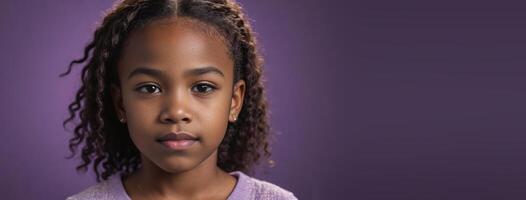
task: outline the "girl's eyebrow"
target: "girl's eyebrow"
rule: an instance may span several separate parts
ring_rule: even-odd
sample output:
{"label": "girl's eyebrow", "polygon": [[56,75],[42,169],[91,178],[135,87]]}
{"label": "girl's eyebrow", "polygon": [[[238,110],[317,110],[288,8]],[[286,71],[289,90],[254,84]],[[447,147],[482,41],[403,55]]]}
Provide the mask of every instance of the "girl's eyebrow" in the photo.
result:
{"label": "girl's eyebrow", "polygon": [[184,74],[186,76],[198,76],[209,73],[214,73],[219,75],[223,77],[224,77],[224,74],[217,68],[213,66],[206,66],[204,67],[191,69],[186,71]]}
{"label": "girl's eyebrow", "polygon": [[[188,70],[184,72],[184,76],[198,76],[209,73],[214,73],[224,77],[224,76],[223,72],[219,69],[213,66],[206,66],[204,67],[196,68]],[[128,79],[129,79],[136,75],[141,74],[149,75],[155,77],[159,78],[163,76],[164,76],[164,72],[161,70],[145,67],[139,67],[135,69],[129,74]]]}
{"label": "girl's eyebrow", "polygon": [[142,67],[138,67],[131,72],[128,77],[128,80],[132,78],[132,77],[136,75],[143,74],[152,76],[157,77],[161,77],[163,73],[161,70],[153,69],[154,68]]}

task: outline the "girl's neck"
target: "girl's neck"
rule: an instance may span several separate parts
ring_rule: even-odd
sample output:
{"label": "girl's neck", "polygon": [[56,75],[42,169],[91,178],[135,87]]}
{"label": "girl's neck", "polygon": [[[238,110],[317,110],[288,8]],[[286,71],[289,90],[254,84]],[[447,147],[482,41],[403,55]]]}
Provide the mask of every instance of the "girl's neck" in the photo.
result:
{"label": "girl's neck", "polygon": [[172,199],[175,197],[181,197],[176,199],[189,199],[197,197],[201,200],[201,197],[209,199],[209,198],[222,197],[226,198],[233,189],[236,183],[235,177],[220,169],[217,165],[217,156],[214,154],[193,169],[179,173],[169,173],[160,168],[142,155],[142,167],[127,178],[124,182],[126,190],[132,199],[151,199],[155,196],[155,199]]}

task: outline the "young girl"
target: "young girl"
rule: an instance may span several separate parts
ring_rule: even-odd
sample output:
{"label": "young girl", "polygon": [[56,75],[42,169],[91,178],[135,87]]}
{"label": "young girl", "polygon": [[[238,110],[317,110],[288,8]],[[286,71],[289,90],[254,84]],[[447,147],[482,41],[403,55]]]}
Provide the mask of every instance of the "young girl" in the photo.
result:
{"label": "young girl", "polygon": [[292,193],[273,184],[248,176],[261,157],[269,158],[267,108],[262,81],[262,60],[257,51],[253,33],[238,4],[229,0],[125,0],[108,13],[94,34],[94,38],[84,50],[84,56],[80,59],[72,61],[67,71],[62,76],[69,74],[74,64],[85,64],[81,74],[82,84],[69,108],[70,116],[64,121],[64,125],[78,117],[80,121],[76,126],[69,147],[73,158],[80,145],[82,162],[76,169],[85,172],[91,163],[98,183],[68,198],[72,200],[97,199],[245,199],[297,199]]}

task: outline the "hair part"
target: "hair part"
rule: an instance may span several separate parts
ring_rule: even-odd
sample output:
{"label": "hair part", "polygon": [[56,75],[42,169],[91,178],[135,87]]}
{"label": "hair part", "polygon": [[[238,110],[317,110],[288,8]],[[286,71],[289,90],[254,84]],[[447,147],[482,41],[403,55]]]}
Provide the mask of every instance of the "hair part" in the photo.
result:
{"label": "hair part", "polygon": [[269,142],[270,130],[267,117],[267,104],[263,83],[263,60],[257,50],[255,36],[239,5],[233,1],[227,0],[124,0],[116,5],[104,18],[94,33],[93,40],[88,43],[81,58],[71,61],[67,70],[60,77],[68,75],[74,65],[82,64],[81,79],[82,83],[76,94],[75,99],[68,106],[69,116],[63,123],[64,127],[78,117],[80,123],[75,123],[74,134],[69,141],[69,147],[71,154],[68,159],[72,158],[77,154],[77,150],[81,148],[80,156],[83,161],[75,168],[84,173],[91,164],[96,175],[97,182],[105,180],[112,175],[118,173],[125,176],[131,174],[141,166],[140,151],[136,148],[131,139],[126,125],[119,122],[117,114],[111,98],[110,89],[111,84],[120,85],[116,67],[125,41],[131,33],[140,29],[154,21],[170,17],[185,17],[204,23],[218,33],[224,40],[234,63],[234,83],[241,79],[245,80],[246,88],[243,106],[235,123],[229,122],[225,136],[218,149],[218,166],[223,170],[229,172],[238,170],[249,174],[253,174],[253,168],[263,157],[267,159],[269,165],[273,166],[273,161],[269,159],[271,155]]}

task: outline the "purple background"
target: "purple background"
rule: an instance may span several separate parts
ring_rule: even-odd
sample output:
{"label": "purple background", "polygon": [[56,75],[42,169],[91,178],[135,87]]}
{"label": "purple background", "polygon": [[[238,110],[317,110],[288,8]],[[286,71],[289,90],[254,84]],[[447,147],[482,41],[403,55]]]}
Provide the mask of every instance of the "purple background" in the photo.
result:
{"label": "purple background", "polygon": [[[505,1],[443,1],[431,3],[427,1],[354,1],[274,0],[256,1],[242,0],[243,5],[258,33],[266,61],[266,74],[273,129],[281,133],[274,147],[274,158],[278,164],[274,169],[261,171],[256,176],[292,191],[302,199],[526,199],[526,171],[526,7],[524,3]],[[76,174],[74,167],[78,161],[64,159],[70,134],[62,129],[61,122],[67,115],[66,107],[78,86],[78,73],[60,80],[57,75],[65,70],[69,61],[80,56],[104,10],[108,9],[114,2],[105,0],[76,0],[30,1],[2,0],[0,4],[0,59],[2,63],[0,77],[0,128],[2,135],[0,173],[2,199],[62,199],[95,183],[93,174]]]}

